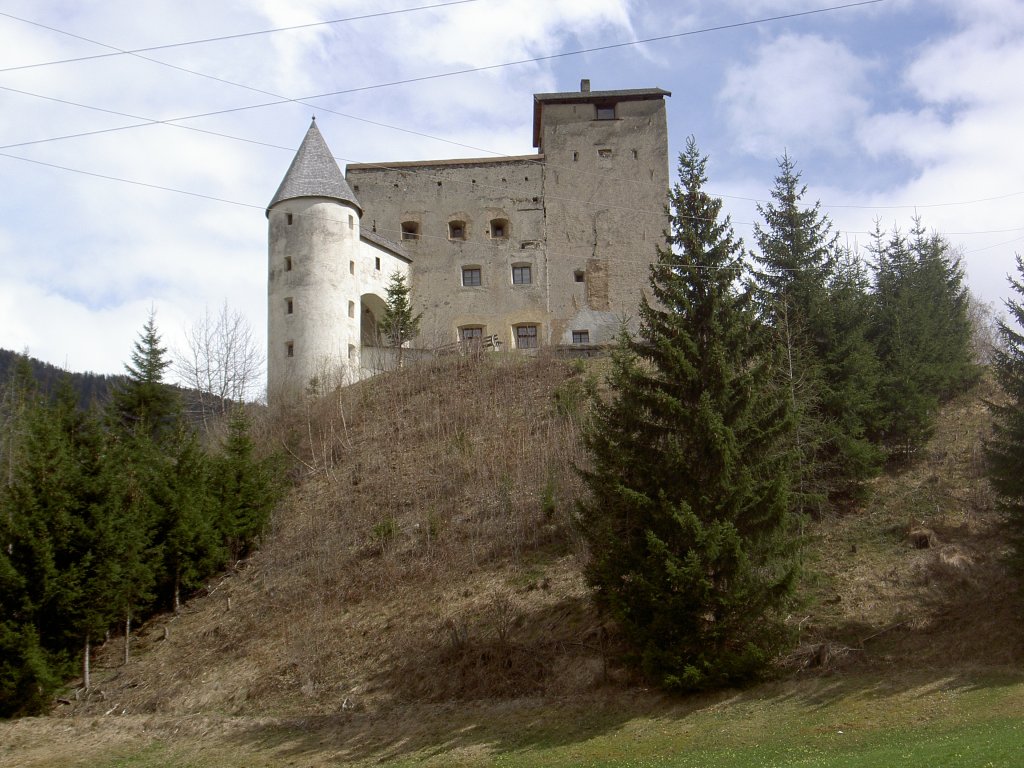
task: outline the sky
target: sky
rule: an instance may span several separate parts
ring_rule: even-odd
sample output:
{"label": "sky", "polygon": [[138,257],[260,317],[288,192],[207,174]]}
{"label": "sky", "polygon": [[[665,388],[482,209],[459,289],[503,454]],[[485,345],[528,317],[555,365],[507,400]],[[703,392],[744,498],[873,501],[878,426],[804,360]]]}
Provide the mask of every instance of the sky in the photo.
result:
{"label": "sky", "polygon": [[782,153],[794,159],[807,187],[806,203],[819,201],[845,243],[862,248],[874,227],[909,229],[915,214],[961,251],[971,292],[997,308],[1008,294],[1006,278],[1024,241],[1024,0],[890,0],[846,5],[819,0],[220,0],[103,0],[0,0],[0,345],[78,372],[120,373],[151,310],[171,352],[186,349],[185,331],[224,306],[245,316],[262,342],[266,335],[266,208],[313,117],[342,167],[346,163],[532,154],[532,94],[578,90],[583,77],[597,90],[659,87],[668,91],[669,154],[673,164],[691,134],[708,159],[708,191],[722,198],[738,235],[751,247],[758,201],[767,201]]}

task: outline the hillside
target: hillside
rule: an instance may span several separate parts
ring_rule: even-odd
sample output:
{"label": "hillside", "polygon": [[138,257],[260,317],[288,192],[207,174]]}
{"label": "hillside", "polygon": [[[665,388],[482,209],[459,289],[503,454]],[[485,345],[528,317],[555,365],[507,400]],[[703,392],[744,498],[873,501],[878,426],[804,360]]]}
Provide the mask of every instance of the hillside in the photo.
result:
{"label": "hillside", "polygon": [[68,695],[49,718],[0,726],[0,761],[16,755],[20,764],[41,765],[156,749],[153,765],[166,763],[162,750],[182,739],[189,756],[213,750],[215,765],[228,759],[215,745],[245,744],[234,765],[270,764],[288,754],[304,766],[341,758],[375,761],[415,754],[444,756],[451,749],[483,754],[514,731],[554,734],[560,723],[583,742],[634,717],[696,717],[767,696],[775,701],[813,701],[883,685],[900,697],[934,685],[971,687],[994,676],[1017,683],[1024,656],[1017,585],[1001,564],[1005,550],[991,494],[982,476],[981,441],[988,427],[985,385],[947,405],[935,437],[907,471],[877,478],[861,506],[841,516],[808,523],[804,609],[790,618],[800,631],[800,646],[779,665],[780,680],[738,697],[728,694],[669,701],[640,687],[616,664],[609,634],[589,605],[580,572],[583,553],[573,527],[573,502],[581,488],[571,466],[584,460],[578,445],[587,381],[599,379],[604,363],[495,355],[424,362],[349,388],[312,411],[296,410],[265,426],[267,436],[288,445],[303,469],[303,480],[278,513],[262,550],[187,604],[179,616],[157,617],[139,630],[132,664],[120,667],[120,640],[114,637],[97,660],[93,692]]}
{"label": "hillside", "polygon": [[[28,359],[34,380],[38,383],[41,391],[47,394],[55,393],[62,378],[68,378],[76,394],[79,407],[85,409],[94,404],[103,405],[109,400],[111,393],[125,378],[121,375],[108,375],[89,372],[82,373],[65,371],[61,368],[29,356]],[[15,366],[21,354],[10,350],[0,349],[0,382],[6,383],[13,374]]]}

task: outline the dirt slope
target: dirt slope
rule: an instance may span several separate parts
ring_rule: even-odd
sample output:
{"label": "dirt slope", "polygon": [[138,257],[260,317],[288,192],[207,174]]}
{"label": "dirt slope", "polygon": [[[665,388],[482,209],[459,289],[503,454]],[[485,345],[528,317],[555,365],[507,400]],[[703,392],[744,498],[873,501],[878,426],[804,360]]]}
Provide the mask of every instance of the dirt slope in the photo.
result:
{"label": "dirt slope", "polygon": [[[158,617],[139,630],[132,664],[120,666],[118,637],[101,651],[94,690],[55,708],[55,716],[79,718],[133,714],[178,717],[307,717],[382,712],[412,705],[465,707],[470,700],[509,701],[540,697],[577,702],[629,689],[630,679],[609,660],[607,635],[587,600],[580,570],[583,554],[572,524],[573,502],[581,488],[571,465],[584,460],[579,447],[584,381],[607,363],[572,364],[553,359],[486,356],[421,363],[345,390],[308,411],[298,408],[275,424],[270,432],[301,460],[304,480],[277,515],[263,550],[188,603],[180,615]],[[1003,567],[999,517],[982,474],[980,446],[989,421],[978,390],[946,407],[935,438],[906,471],[877,478],[862,506],[843,515],[809,523],[804,608],[790,618],[800,631],[800,647],[780,664],[784,675],[835,675],[851,669],[1004,668],[1024,661],[1016,583]]]}

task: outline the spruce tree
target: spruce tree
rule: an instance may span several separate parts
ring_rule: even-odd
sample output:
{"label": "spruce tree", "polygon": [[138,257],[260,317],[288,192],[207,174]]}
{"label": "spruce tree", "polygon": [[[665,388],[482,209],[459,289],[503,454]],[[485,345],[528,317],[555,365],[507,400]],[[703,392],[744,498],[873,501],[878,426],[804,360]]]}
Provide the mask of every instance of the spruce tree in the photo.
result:
{"label": "spruce tree", "polygon": [[759,324],[751,288],[740,283],[746,272],[742,244],[735,239],[728,218],[721,219],[721,202],[704,192],[706,162],[691,137],[680,159],[679,182],[670,193],[671,231],[650,273],[653,302],[641,301],[637,336],[622,336],[612,365],[610,402],[599,404],[587,442],[592,464],[583,474],[590,494],[580,511],[591,557],[586,573],[598,607],[614,618],[632,650],[631,657],[650,679],[670,689],[697,689],[740,682],[759,673],[777,651],[785,636],[781,612],[790,598],[795,576],[796,522],[789,509],[788,401],[774,384],[776,358],[768,336]]}
{"label": "spruce tree", "polygon": [[211,477],[213,463],[202,449],[194,432],[182,426],[170,450],[167,483],[163,488],[167,496],[162,501],[158,535],[163,543],[162,549],[164,558],[162,580],[165,593],[169,598],[170,607],[177,613],[180,608],[181,595],[194,589],[224,564],[226,554],[217,528]]}
{"label": "spruce tree", "polygon": [[944,239],[936,235],[926,236],[919,219],[915,219],[910,240],[896,228],[886,239],[877,223],[871,248],[874,258],[874,305],[872,315],[872,337],[880,364],[879,407],[873,429],[874,438],[885,446],[893,459],[907,459],[924,443],[932,432],[939,404],[976,381],[977,370],[971,361],[971,330],[963,271],[958,259]]}
{"label": "spruce tree", "polygon": [[[772,201],[757,208],[766,225],[754,225],[755,235],[760,248],[758,282],[762,317],[775,335],[783,356],[779,381],[788,394],[793,415],[794,498],[799,510],[818,510],[829,501],[855,495],[860,482],[877,470],[881,457],[865,436],[865,411],[858,407],[862,397],[849,398],[851,378],[862,387],[874,366],[862,327],[848,322],[852,283],[843,280],[840,273],[842,253],[830,221],[817,203],[807,208],[802,201],[807,190],[791,157],[783,155],[771,194]],[[860,365],[869,367],[860,373],[856,369]]]}
{"label": "spruce tree", "polygon": [[138,431],[155,439],[162,439],[175,433],[181,413],[181,406],[177,393],[164,382],[164,374],[172,363],[163,346],[155,324],[155,315],[152,311],[131,353],[131,362],[125,365],[127,379],[114,392],[112,407],[116,422],[126,432]]}
{"label": "spruce tree", "polygon": [[269,521],[271,512],[281,496],[283,486],[275,457],[259,458],[255,455],[253,442],[250,436],[250,424],[243,406],[236,406],[231,415],[221,455],[215,457],[212,470],[212,496],[219,512],[218,526],[229,555],[233,561],[244,557],[252,550]]}
{"label": "spruce tree", "polygon": [[1013,558],[1017,569],[1024,572],[1024,259],[1016,254],[1016,276],[1007,276],[1013,295],[1004,302],[1010,318],[999,321],[998,330],[1000,342],[994,354],[993,365],[996,379],[1005,397],[1004,401],[988,403],[994,417],[993,434],[986,446],[989,476],[1005,513],[1014,553]]}
{"label": "spruce tree", "polygon": [[390,278],[386,291],[387,295],[385,312],[379,324],[380,333],[389,345],[397,349],[398,359],[398,366],[402,367],[404,345],[418,335],[422,313],[413,314],[409,295],[410,291],[406,278],[397,270]]}

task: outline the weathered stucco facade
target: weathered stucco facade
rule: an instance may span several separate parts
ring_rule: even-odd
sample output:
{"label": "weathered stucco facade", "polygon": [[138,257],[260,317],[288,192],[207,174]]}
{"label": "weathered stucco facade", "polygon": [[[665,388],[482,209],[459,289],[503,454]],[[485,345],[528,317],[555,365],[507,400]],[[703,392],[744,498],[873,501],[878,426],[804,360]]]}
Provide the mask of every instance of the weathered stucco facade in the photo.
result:
{"label": "weathered stucco facade", "polygon": [[268,209],[270,232],[268,391],[307,386],[340,363],[354,379],[372,370],[373,328],[383,307],[384,285],[395,270],[410,277],[414,309],[423,313],[420,336],[413,345],[427,348],[492,337],[505,349],[555,344],[599,344],[612,340],[624,320],[633,316],[668,221],[664,209],[669,182],[665,97],[671,94],[659,89],[592,91],[584,80],[579,92],[537,94],[534,100],[534,156],[353,164],[343,177],[314,123]]}

